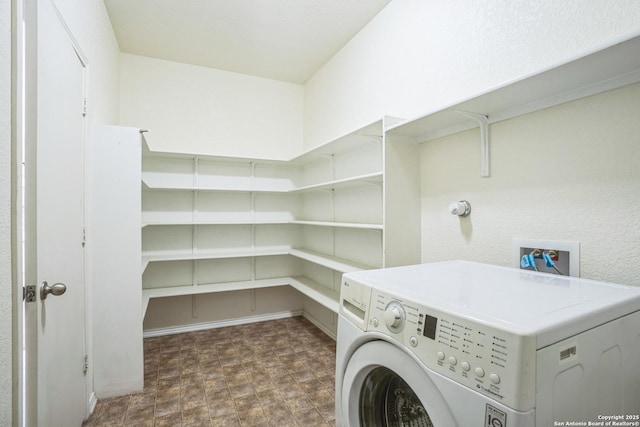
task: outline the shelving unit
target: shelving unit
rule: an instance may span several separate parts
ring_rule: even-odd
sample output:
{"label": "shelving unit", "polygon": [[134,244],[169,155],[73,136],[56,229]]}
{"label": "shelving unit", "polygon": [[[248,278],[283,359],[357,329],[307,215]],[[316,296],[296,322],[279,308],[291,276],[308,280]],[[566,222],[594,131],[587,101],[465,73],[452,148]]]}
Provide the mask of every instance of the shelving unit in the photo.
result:
{"label": "shelving unit", "polygon": [[[339,279],[344,272],[383,266],[383,124],[381,120],[288,161],[235,158],[155,152],[147,144],[143,149],[142,176],[142,317],[152,298],[234,291],[279,286],[290,286],[334,313],[338,311]],[[334,274],[319,273],[318,269],[330,271]]]}
{"label": "shelving unit", "polygon": [[[478,126],[477,116],[486,118],[486,132],[491,124],[534,111],[640,81],[640,37],[636,38],[490,90],[408,121],[387,117],[287,161],[235,158],[176,153],[158,153],[143,147],[142,190],[142,256],[144,309],[150,298],[289,285],[335,313],[341,274],[356,269],[386,267],[420,262],[420,168],[417,144]],[[490,135],[483,142],[483,175],[489,175],[488,167]]]}
{"label": "shelving unit", "polygon": [[[635,83],[640,81],[640,37],[635,37],[620,43],[522,78],[490,89],[461,101],[433,111],[416,118],[388,127],[387,137],[396,138],[403,138],[407,141],[421,143],[477,127],[479,122],[463,113],[472,113],[485,117],[488,125],[529,113]],[[489,138],[481,151],[488,162]]]}

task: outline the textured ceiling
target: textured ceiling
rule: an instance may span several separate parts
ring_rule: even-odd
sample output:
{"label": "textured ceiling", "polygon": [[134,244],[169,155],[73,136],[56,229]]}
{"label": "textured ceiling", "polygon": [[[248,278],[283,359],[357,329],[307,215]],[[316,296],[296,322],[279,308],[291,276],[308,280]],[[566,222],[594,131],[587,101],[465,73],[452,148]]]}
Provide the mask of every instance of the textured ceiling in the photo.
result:
{"label": "textured ceiling", "polygon": [[392,0],[104,0],[121,50],[123,52],[197,65],[296,83],[304,83]]}

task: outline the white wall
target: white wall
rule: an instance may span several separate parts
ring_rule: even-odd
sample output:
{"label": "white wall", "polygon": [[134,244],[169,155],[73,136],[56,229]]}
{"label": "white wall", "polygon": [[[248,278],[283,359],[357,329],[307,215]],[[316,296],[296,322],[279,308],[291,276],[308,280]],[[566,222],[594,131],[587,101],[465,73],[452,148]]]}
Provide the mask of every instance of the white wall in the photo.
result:
{"label": "white wall", "polygon": [[11,116],[11,5],[10,0],[0,0],[0,425],[11,425],[12,419],[12,330],[12,305],[11,232]]}
{"label": "white wall", "polygon": [[469,97],[476,93],[588,52],[640,33],[640,2],[633,0],[594,0],[587,2],[580,0],[555,1],[495,0],[426,1],[420,0],[393,0],[383,11],[306,83],[305,87],[304,146],[308,149],[379,118],[385,114],[409,119]]}
{"label": "white wall", "polygon": [[[478,130],[474,130],[423,144],[421,149],[422,187],[422,261],[463,258],[511,266],[513,237],[579,241],[581,245],[581,274],[585,277],[640,285],[640,269],[634,261],[640,254],[640,225],[634,212],[640,209],[640,187],[638,142],[639,88],[634,86],[533,114],[491,126],[492,177],[480,179]],[[408,118],[420,116],[504,83],[640,34],[640,3],[634,0],[619,1],[593,0],[586,8],[584,1],[490,1],[426,2],[419,0],[394,0],[305,85],[305,150],[385,114]],[[470,218],[458,220],[446,212],[449,202],[466,198],[474,205]],[[617,204],[627,207],[624,213],[611,207]],[[452,177],[450,166],[462,171]]]}
{"label": "white wall", "polygon": [[299,153],[302,146],[303,87],[300,85],[191,65],[128,54],[121,54],[121,108],[120,125],[141,127],[150,130],[147,139],[152,147],[159,150],[246,157],[256,157],[272,159],[287,159]]}
{"label": "white wall", "polygon": [[[491,125],[491,178],[480,178],[479,130],[472,130],[421,144],[422,185],[422,262],[453,259],[465,259],[510,266],[512,262],[512,241],[514,237],[542,239],[580,241],[580,276],[640,286],[640,218],[640,83]],[[448,213],[447,204],[460,199],[470,200],[472,211],[469,217],[459,219]]]}

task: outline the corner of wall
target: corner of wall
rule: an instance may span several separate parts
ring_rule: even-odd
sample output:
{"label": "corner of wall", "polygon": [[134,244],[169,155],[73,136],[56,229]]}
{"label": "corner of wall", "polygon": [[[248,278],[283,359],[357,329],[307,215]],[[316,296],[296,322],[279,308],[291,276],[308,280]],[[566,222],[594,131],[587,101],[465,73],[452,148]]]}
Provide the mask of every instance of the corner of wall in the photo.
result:
{"label": "corner of wall", "polygon": [[12,222],[11,207],[12,169],[11,165],[12,129],[12,64],[11,60],[12,32],[12,12],[10,0],[0,0],[0,425],[12,425],[13,405],[13,352],[16,347],[13,341],[13,330],[14,326],[13,317],[12,265],[11,226]]}

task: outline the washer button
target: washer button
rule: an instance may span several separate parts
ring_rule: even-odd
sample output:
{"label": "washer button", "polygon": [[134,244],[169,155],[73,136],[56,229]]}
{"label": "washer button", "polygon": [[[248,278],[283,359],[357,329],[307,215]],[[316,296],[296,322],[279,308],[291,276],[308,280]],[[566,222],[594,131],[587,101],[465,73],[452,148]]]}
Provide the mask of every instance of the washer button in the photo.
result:
{"label": "washer button", "polygon": [[440,351],[439,350],[436,354],[438,359],[440,360],[444,360],[445,359],[445,355],[444,352]]}
{"label": "washer button", "polygon": [[450,356],[448,360],[451,365],[455,365],[457,364],[457,360],[455,356]]}
{"label": "washer button", "polygon": [[490,373],[489,377],[490,381],[494,384],[499,384],[501,379],[500,378],[498,374],[494,373]]}
{"label": "washer button", "polygon": [[379,321],[377,317],[375,317],[372,319],[372,323],[374,327],[378,327],[379,325]]}
{"label": "washer button", "polygon": [[476,376],[480,377],[484,377],[485,373],[483,369],[480,367],[476,367],[474,371],[475,371]]}
{"label": "washer button", "polygon": [[462,369],[465,371],[469,371],[471,367],[469,363],[465,361],[464,360],[461,364]]}
{"label": "washer button", "polygon": [[409,341],[412,346],[415,347],[418,345],[418,341],[416,337],[415,336],[411,336]]}

